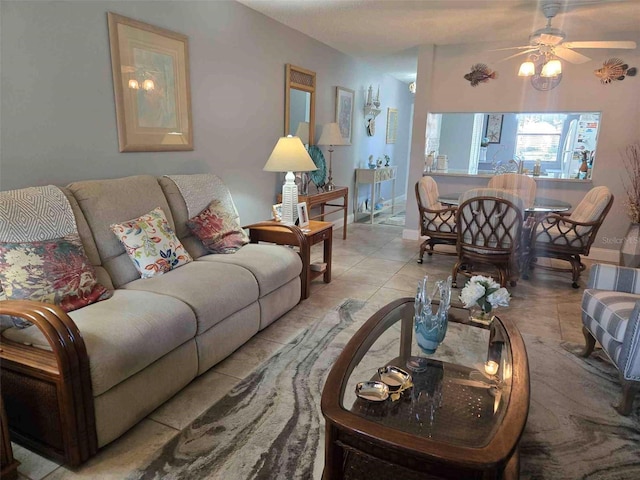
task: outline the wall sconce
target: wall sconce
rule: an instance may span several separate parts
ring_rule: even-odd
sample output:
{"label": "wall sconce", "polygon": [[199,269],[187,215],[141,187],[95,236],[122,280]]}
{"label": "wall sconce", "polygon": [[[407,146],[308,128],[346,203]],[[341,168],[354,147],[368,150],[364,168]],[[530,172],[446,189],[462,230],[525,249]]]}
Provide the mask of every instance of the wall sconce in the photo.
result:
{"label": "wall sconce", "polygon": [[415,94],[416,92],[416,82],[411,82],[408,87],[410,92],[410,93]]}

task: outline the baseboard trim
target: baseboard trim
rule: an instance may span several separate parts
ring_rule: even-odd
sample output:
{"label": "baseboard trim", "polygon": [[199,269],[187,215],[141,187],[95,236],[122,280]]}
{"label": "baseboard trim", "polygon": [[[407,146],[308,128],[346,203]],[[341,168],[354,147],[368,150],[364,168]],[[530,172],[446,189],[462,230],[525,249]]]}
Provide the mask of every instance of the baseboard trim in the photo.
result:
{"label": "baseboard trim", "polygon": [[[585,257],[591,261],[612,263],[617,265],[619,262],[619,250],[599,248],[591,248],[589,256]],[[406,240],[418,240],[421,238],[418,230],[405,229],[403,231],[402,238]]]}
{"label": "baseboard trim", "polygon": [[610,263],[617,265],[619,264],[620,256],[620,251],[614,249],[594,248],[590,248],[590,254],[586,258],[592,261],[598,261]]}

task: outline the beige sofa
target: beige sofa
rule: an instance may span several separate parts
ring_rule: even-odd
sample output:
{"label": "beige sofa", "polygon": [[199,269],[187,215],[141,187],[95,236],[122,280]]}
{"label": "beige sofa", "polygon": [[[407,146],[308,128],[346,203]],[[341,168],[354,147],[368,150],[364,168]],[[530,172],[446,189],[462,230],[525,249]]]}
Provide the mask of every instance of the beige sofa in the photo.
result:
{"label": "beige sofa", "polygon": [[[2,389],[12,435],[22,443],[73,465],[82,463],[100,448],[117,438],[201,374],[223,359],[298,303],[300,299],[302,262],[293,249],[277,245],[247,244],[234,254],[207,254],[201,242],[190,234],[185,223],[191,214],[188,203],[205,205],[216,196],[232,203],[228,190],[213,174],[171,177],[136,176],[116,179],[75,182],[62,189],[71,207],[87,256],[95,267],[99,282],[114,291],[112,298],[66,313],[56,307],[29,301],[0,301],[0,313],[21,316],[37,325],[26,329],[10,328],[2,331]],[[109,226],[144,214],[159,206],[166,214],[169,222],[194,261],[162,275],[143,280]],[[291,227],[299,242],[307,241],[296,227]]]}

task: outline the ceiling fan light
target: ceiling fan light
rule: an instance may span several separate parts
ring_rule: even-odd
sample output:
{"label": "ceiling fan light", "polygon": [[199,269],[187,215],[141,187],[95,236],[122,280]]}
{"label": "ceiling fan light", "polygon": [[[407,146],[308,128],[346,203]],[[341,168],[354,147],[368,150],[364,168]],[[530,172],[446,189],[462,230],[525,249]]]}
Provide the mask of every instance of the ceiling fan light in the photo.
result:
{"label": "ceiling fan light", "polygon": [[558,59],[553,59],[546,63],[543,67],[540,75],[543,77],[553,77],[557,76],[562,73],[562,68],[561,63]]}
{"label": "ceiling fan light", "polygon": [[531,61],[526,61],[521,64],[518,72],[518,76],[525,77],[533,76],[535,72],[535,66],[533,62]]}

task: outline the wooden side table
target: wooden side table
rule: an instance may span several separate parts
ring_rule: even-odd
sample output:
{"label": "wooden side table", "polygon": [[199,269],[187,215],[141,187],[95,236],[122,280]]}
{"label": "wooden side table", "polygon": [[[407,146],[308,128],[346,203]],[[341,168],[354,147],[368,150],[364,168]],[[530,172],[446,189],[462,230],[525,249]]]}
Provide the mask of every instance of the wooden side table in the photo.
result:
{"label": "wooden side table", "polygon": [[[343,239],[346,240],[347,236],[347,229],[348,187],[335,187],[335,189],[330,191],[320,192],[313,194],[298,196],[299,202],[306,202],[311,220],[317,220],[324,221],[325,216],[337,212],[343,211]],[[320,213],[314,215],[312,211],[312,207],[320,207]],[[342,199],[342,204],[330,203],[338,199]],[[278,202],[282,202],[281,194],[278,194]],[[327,211],[325,207],[335,207]]]}
{"label": "wooden side table", "polygon": [[[325,283],[330,283],[331,279],[332,243],[332,237],[333,223],[311,220],[308,226],[303,228],[302,230],[307,239],[307,245],[300,248],[300,254],[303,264],[302,287],[301,299],[305,299],[309,297],[310,291],[310,284],[313,279],[323,275],[323,279]],[[274,243],[282,245],[297,245],[294,234],[289,230],[281,227],[273,226],[249,226],[249,236],[252,243],[265,242]],[[324,241],[323,261],[326,265],[324,270],[317,271],[312,269],[310,258],[311,246]]]}

